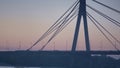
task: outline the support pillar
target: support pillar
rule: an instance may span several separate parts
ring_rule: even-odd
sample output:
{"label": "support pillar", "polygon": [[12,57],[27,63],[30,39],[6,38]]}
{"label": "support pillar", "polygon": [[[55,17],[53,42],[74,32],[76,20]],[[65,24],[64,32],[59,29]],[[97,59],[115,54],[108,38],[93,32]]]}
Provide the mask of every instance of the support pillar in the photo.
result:
{"label": "support pillar", "polygon": [[76,25],[74,36],[72,47],[72,52],[75,52],[77,44],[77,43],[79,32],[80,27],[81,17],[83,17],[84,29],[85,40],[86,46],[86,51],[90,51],[90,45],[89,41],[88,28],[87,22],[86,11],[86,0],[79,0],[80,4],[79,5],[79,11]]}

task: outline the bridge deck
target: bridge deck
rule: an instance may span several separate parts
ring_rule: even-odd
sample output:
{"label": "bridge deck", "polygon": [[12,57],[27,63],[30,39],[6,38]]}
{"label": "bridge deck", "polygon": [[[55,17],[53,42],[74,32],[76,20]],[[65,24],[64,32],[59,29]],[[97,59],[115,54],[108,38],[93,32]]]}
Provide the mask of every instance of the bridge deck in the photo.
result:
{"label": "bridge deck", "polygon": [[[65,66],[70,66],[72,62],[71,59],[74,59],[75,65],[79,65],[80,63],[83,64],[83,63],[86,64],[86,61],[90,60],[88,58],[88,54],[92,54],[107,55],[120,55],[120,52],[114,51],[92,51],[88,52],[84,51],[77,51],[73,53],[70,51],[1,51],[0,54],[0,63],[3,63],[8,64],[14,66],[63,66],[67,67]],[[7,66],[6,64],[5,66]]]}

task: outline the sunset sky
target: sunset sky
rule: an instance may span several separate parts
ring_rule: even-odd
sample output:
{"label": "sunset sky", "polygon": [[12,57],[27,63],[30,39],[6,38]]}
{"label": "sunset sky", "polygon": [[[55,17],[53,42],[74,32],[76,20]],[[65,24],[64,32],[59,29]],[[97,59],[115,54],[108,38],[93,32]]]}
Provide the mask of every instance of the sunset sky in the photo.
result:
{"label": "sunset sky", "polygon": [[[62,15],[76,0],[0,0],[0,50],[25,50],[31,46],[37,39],[41,37],[44,32]],[[62,32],[51,41],[45,49],[46,50],[71,50],[72,42],[75,28],[76,20],[76,19],[70,23]],[[113,46],[108,42],[105,38],[97,29],[88,18],[89,32],[91,49],[94,50],[114,50]],[[87,11],[91,14],[102,24],[119,40],[120,40],[120,28],[110,22],[94,12],[88,8],[87,7]],[[100,5],[96,3],[91,0],[87,0],[87,4],[88,4],[106,14],[112,18],[120,22],[120,14],[110,10],[107,8]],[[84,36],[83,27],[83,23],[81,23],[80,31],[79,36],[77,48],[77,50],[85,50]],[[97,0],[99,1],[114,8],[118,10],[120,10],[120,0]],[[46,42],[47,38],[46,39],[42,41],[34,47],[33,46],[32,50],[39,50],[45,42]],[[117,46],[120,50],[120,44],[117,43],[113,40],[112,40]]]}

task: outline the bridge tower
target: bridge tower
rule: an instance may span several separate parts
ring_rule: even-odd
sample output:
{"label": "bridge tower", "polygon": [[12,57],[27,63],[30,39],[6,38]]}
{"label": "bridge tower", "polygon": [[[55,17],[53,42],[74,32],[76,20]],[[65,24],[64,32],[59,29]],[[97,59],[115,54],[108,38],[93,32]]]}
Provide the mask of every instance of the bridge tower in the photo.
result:
{"label": "bridge tower", "polygon": [[83,17],[84,29],[84,33],[86,46],[86,51],[90,51],[90,45],[89,40],[88,27],[86,13],[86,0],[79,0],[80,4],[79,5],[79,10],[77,20],[75,31],[74,36],[72,47],[72,52],[75,52],[77,44],[77,43],[79,32],[80,25],[81,17]]}

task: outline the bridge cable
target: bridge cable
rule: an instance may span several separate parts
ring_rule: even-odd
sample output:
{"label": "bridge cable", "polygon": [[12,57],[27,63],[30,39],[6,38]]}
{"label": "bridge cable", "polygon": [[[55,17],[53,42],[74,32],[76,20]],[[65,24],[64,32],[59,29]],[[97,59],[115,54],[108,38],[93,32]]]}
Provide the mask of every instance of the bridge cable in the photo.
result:
{"label": "bridge cable", "polygon": [[[47,30],[46,34],[43,34],[44,36],[43,37],[46,37],[48,35],[51,34],[53,31],[56,30],[56,29],[59,26],[59,24],[61,24],[61,23],[65,18],[63,18],[72,9],[72,7],[75,8],[79,2],[77,2],[75,5],[71,6],[71,9],[70,8],[55,22],[55,25],[53,24],[53,26],[50,27],[49,29]],[[56,23],[58,23],[56,24]],[[62,18],[63,18],[63,19]],[[62,20],[61,19],[62,19]],[[52,28],[51,27],[52,27]]]}
{"label": "bridge cable", "polygon": [[88,5],[86,6],[88,7],[97,13],[102,16],[106,19],[108,20],[117,26],[120,27],[120,22],[117,21],[108,16],[97,10]]}
{"label": "bridge cable", "polygon": [[120,11],[111,7],[104,4],[98,1],[94,0],[93,1],[99,4],[112,10],[118,13],[120,13]]}
{"label": "bridge cable", "polygon": [[68,10],[72,10],[70,9],[74,7],[75,4],[75,7],[78,3],[78,0],[65,12],[53,25],[40,37],[30,48],[26,49],[29,50],[33,47],[40,41],[46,37],[46,36],[54,31],[56,26],[62,22],[60,21],[59,23],[60,18],[61,20],[63,16],[64,18],[65,14],[68,14],[66,13],[70,11]]}
{"label": "bridge cable", "polygon": [[96,23],[97,22],[98,22],[95,18],[91,17],[93,16],[91,15],[87,12],[87,15],[88,17],[97,28],[104,36],[113,46],[118,52],[119,50],[116,46],[107,36],[100,28]]}
{"label": "bridge cable", "polygon": [[[98,22],[97,22],[109,35],[120,44],[120,41],[116,38],[106,29]],[[91,8],[95,10],[97,9],[95,9],[89,6]],[[98,11],[96,11],[94,11],[96,12]],[[98,12],[98,13],[99,13],[100,12]],[[101,15],[101,14],[100,13],[100,15]]]}
{"label": "bridge cable", "polygon": [[[40,41],[45,38],[48,34],[48,33],[52,33],[53,31],[52,31],[56,26],[61,23],[61,21],[58,23],[59,20],[63,18],[62,17],[66,14],[67,14],[67,11],[68,13],[71,8],[75,9],[75,8],[78,4],[79,3],[78,0],[65,12],[53,25],[40,37],[30,48],[26,49],[29,50],[33,47]],[[51,30],[52,32],[50,32]],[[73,11],[73,10],[72,9],[72,11]],[[56,24],[57,22],[57,25]]]}
{"label": "bridge cable", "polygon": [[[63,27],[62,27],[57,30],[56,31],[48,41],[40,50],[43,50],[50,41],[59,33],[70,23],[68,23]],[[71,19],[72,20],[68,22],[70,22],[77,16],[75,16]]]}
{"label": "bridge cable", "polygon": [[[110,36],[120,44],[120,41],[111,34],[106,28],[97,21],[96,21],[98,25],[100,25]],[[91,7],[92,9],[97,10],[95,9]],[[97,12],[96,10],[95,12]],[[90,6],[89,5],[89,7],[90,7]],[[101,14],[100,13],[100,15],[101,15]]]}
{"label": "bridge cable", "polygon": [[[64,29],[69,23],[75,19],[77,15],[75,15],[75,12],[74,14],[69,17],[71,18],[69,18],[65,21],[64,22],[66,23],[64,23],[58,27],[58,28],[54,33],[52,36],[47,42],[40,50],[43,50],[52,39]],[[71,19],[71,20],[70,21],[70,19]],[[67,24],[67,22],[68,22],[68,23]]]}
{"label": "bridge cable", "polygon": [[65,21],[66,21],[67,18],[68,18],[69,16],[71,17],[67,21],[76,13],[76,11],[73,14],[72,16],[70,16],[72,12],[73,12],[75,9],[73,9],[73,11],[72,11],[65,17],[65,20],[63,21],[63,23],[61,23],[61,25],[60,24],[56,31],[54,33],[51,38],[47,42],[40,50],[43,50],[49,42],[61,31],[59,31],[64,25],[62,25],[66,23]]}

